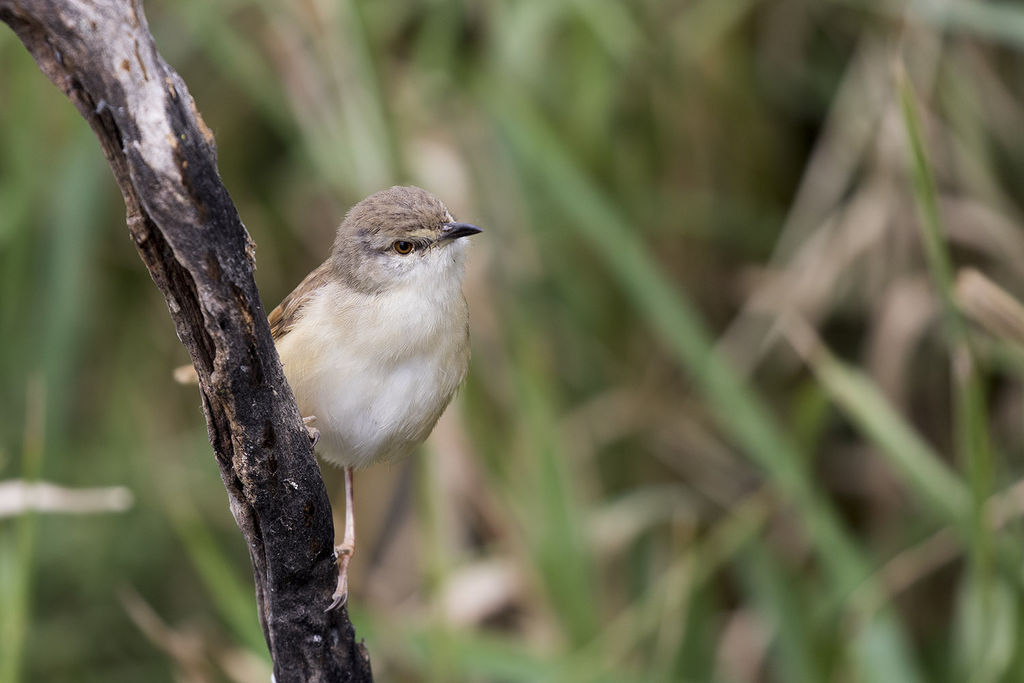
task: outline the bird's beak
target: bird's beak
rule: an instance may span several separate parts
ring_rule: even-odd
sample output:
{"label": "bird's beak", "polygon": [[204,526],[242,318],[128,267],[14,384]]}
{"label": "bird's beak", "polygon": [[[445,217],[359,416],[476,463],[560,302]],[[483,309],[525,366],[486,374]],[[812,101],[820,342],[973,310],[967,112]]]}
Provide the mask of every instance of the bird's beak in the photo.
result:
{"label": "bird's beak", "polygon": [[474,225],[460,222],[450,222],[442,225],[441,232],[441,239],[452,240],[459,238],[470,236],[482,232],[482,229]]}

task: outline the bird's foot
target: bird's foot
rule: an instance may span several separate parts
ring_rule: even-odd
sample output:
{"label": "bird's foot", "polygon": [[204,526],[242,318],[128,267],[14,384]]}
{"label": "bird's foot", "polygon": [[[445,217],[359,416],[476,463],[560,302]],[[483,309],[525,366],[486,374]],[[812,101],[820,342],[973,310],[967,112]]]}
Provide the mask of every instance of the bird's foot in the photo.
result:
{"label": "bird's foot", "polygon": [[347,603],[348,585],[347,575],[348,565],[353,553],[354,548],[344,545],[340,545],[335,550],[337,556],[338,574],[336,589],[332,597],[332,601],[325,611],[328,612],[343,606]]}
{"label": "bird's foot", "polygon": [[348,566],[355,549],[354,495],[353,472],[351,467],[345,467],[345,489],[346,501],[345,532],[341,544],[334,548],[338,570],[338,577],[336,589],[333,595],[331,605],[324,611],[330,611],[346,604],[348,593],[348,585],[347,574]]}
{"label": "bird's foot", "polygon": [[315,427],[311,426],[311,423],[317,419],[316,416],[308,416],[302,418],[303,422],[312,445],[315,449],[320,437],[320,431]]}

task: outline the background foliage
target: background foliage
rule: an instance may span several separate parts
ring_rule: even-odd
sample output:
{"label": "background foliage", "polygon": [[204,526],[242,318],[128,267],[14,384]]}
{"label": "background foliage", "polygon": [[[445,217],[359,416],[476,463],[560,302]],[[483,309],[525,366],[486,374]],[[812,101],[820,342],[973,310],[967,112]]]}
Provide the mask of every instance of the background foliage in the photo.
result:
{"label": "background foliage", "polygon": [[[165,58],[182,73],[217,139],[223,176],[258,247],[258,280],[268,310],[323,258],[344,209],[376,189],[408,181],[438,192],[459,218],[481,224],[467,280],[475,352],[470,379],[419,458],[357,478],[360,533],[350,604],[381,681],[1024,681],[1021,390],[1024,272],[1021,174],[1024,169],[1024,10],[1014,3],[874,0],[560,0],[427,0],[418,3],[150,0],[148,19]],[[251,593],[248,557],[225,504],[194,389],[171,384],[170,369],[186,360],[162,303],[126,236],[121,201],[87,126],[42,76],[9,31],[0,35],[0,480],[39,479],[74,487],[126,486],[135,500],[127,513],[23,515],[0,520],[0,681],[266,681],[269,671]]]}

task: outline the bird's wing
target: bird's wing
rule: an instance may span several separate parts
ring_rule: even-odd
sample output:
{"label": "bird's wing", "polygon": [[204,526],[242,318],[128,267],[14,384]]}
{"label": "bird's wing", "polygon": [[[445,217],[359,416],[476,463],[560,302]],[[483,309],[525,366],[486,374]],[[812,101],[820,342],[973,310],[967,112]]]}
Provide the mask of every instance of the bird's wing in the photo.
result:
{"label": "bird's wing", "polygon": [[312,294],[320,287],[327,283],[330,278],[330,261],[328,260],[309,274],[291,293],[287,295],[277,307],[270,312],[268,319],[274,340],[279,340],[293,327],[301,309],[310,299]]}
{"label": "bird's wing", "polygon": [[[330,270],[330,262],[326,262],[310,273],[269,315],[268,319],[275,342],[281,338],[292,328],[303,305],[308,301],[315,290],[329,280]],[[174,370],[174,380],[181,384],[198,384],[198,377],[194,367],[190,365],[183,365]]]}

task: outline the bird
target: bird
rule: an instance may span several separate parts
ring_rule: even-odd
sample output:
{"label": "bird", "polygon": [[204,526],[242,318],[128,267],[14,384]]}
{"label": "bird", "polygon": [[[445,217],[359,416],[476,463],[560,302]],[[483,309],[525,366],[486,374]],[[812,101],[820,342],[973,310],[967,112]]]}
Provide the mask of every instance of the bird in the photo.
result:
{"label": "bird", "polygon": [[[355,550],[354,470],[380,463],[391,463],[407,456],[427,438],[467,375],[470,356],[468,307],[462,290],[468,245],[464,238],[483,232],[475,225],[457,221],[436,195],[416,186],[394,186],[371,195],[354,205],[340,222],[330,255],[272,310],[267,318],[284,371],[317,454],[328,463],[344,468],[346,510],[343,540],[335,548],[339,576],[328,612],[346,603],[348,591],[347,567]],[[182,367],[175,374],[181,381]]]}

